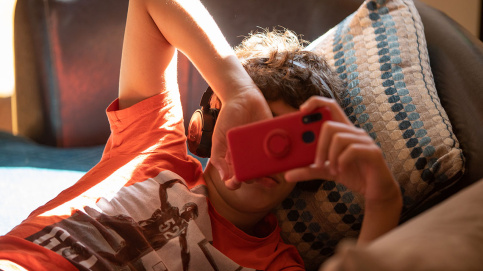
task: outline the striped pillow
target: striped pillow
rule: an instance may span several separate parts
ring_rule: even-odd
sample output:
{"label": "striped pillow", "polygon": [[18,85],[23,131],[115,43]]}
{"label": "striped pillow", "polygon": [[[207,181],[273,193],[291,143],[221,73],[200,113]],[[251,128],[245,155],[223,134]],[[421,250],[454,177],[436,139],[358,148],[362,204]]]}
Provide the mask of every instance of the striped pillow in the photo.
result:
{"label": "striped pillow", "polygon": [[[346,90],[342,105],[347,115],[355,125],[364,129],[382,149],[390,169],[401,186],[404,200],[403,214],[429,198],[443,188],[453,184],[464,172],[464,158],[446,113],[442,107],[436,91],[431,70],[421,19],[412,1],[404,0],[378,0],[364,2],[358,10],[328,32],[316,40],[306,48],[324,56],[333,69],[345,83]],[[333,253],[335,245],[344,237],[357,237],[363,217],[363,200],[360,195],[354,194],[343,186],[330,181],[316,183],[309,189],[303,189],[303,184],[297,187],[276,211],[285,241],[296,245],[304,260],[308,269],[316,269],[321,262]]]}

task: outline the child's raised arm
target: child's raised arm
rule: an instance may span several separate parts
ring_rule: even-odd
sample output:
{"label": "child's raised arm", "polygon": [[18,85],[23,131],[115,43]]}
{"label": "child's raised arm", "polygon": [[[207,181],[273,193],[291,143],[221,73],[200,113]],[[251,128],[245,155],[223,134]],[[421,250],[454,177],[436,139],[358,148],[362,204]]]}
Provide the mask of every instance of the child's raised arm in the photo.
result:
{"label": "child's raised arm", "polygon": [[[266,118],[271,117],[270,111],[263,97],[254,83],[236,57],[214,21],[202,4],[196,0],[131,0],[129,6],[123,48],[120,79],[119,100],[120,108],[126,108],[144,99],[165,91],[178,91],[176,80],[176,66],[175,49],[182,51],[193,63],[224,104],[218,119],[213,138],[213,146],[211,162],[225,179],[230,178],[229,169],[225,160],[226,150],[226,144],[225,135],[227,130],[235,126]],[[230,187],[234,184],[226,183]]]}
{"label": "child's raised arm", "polygon": [[329,107],[334,121],[328,121],[323,124],[317,147],[317,154],[314,165],[304,168],[296,169],[286,172],[285,177],[288,181],[299,181],[315,179],[325,179],[334,180],[344,185],[355,192],[362,194],[365,199],[365,208],[364,219],[358,240],[358,244],[368,243],[397,226],[402,206],[402,198],[399,187],[385,161],[381,150],[364,130],[356,127],[351,123],[337,103],[333,100],[321,97],[312,97],[299,108],[303,111],[309,112],[318,107],[325,106]]}

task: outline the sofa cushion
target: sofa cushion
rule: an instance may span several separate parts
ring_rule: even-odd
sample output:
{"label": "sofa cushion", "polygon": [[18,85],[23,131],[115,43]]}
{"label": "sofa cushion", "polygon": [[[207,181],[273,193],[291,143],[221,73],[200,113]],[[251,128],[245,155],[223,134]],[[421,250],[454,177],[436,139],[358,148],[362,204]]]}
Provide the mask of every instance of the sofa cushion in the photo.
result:
{"label": "sofa cushion", "polygon": [[96,146],[85,148],[57,148],[38,144],[29,139],[6,132],[0,131],[0,200],[0,222],[0,235],[3,235],[28,217],[31,212],[51,199],[63,190],[71,186],[100,160],[105,146]]}
{"label": "sofa cushion", "polygon": [[428,270],[480,270],[483,265],[483,258],[481,254],[483,247],[483,209],[475,206],[483,206],[483,179],[460,192],[441,204],[376,240],[365,248],[355,247],[349,243],[342,242],[338,248],[336,256],[327,261],[321,270],[369,270],[373,271],[384,270],[400,271],[405,270],[417,271]]}
{"label": "sofa cushion", "polygon": [[[404,201],[403,215],[416,205],[428,199],[437,191],[454,183],[464,172],[464,158],[458,142],[452,130],[451,124],[438,98],[429,62],[426,43],[421,19],[412,1],[398,0],[376,1],[365,1],[357,11],[311,44],[307,48],[323,55],[345,84],[346,90],[342,105],[348,117],[355,125],[364,129],[382,149],[389,167],[401,187]],[[335,245],[342,237],[357,237],[363,218],[363,197],[330,180],[311,184],[300,184],[276,212],[281,221],[282,235],[285,240],[297,246],[309,269],[315,268],[325,257],[332,254]]]}

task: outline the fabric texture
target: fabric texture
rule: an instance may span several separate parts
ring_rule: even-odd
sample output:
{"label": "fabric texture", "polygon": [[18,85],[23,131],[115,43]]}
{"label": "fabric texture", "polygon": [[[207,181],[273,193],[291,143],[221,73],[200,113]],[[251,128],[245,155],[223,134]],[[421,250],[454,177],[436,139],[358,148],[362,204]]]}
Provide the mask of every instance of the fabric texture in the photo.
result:
{"label": "fabric texture", "polygon": [[0,163],[1,167],[23,167],[49,169],[62,170],[68,170],[86,172],[92,168],[101,158],[104,146],[99,146],[79,148],[58,148],[39,144],[29,139],[6,132],[0,130]]}
{"label": "fabric texture", "polygon": [[[400,0],[366,0],[358,10],[328,32],[310,44],[307,48],[324,56],[343,81],[346,87],[342,106],[350,120],[357,126],[364,129],[382,149],[389,167],[401,187],[404,203],[403,214],[430,198],[437,191],[453,184],[464,172],[464,157],[447,116],[439,101],[432,76],[421,19],[412,1]],[[318,181],[307,187],[297,186],[291,195],[276,211],[281,223],[283,238],[288,242],[296,245],[304,260],[308,269],[316,269],[322,261],[334,253],[335,246],[344,237],[357,237],[363,217],[363,198],[342,186],[331,181]]]}
{"label": "fabric texture", "polygon": [[[282,265],[301,269],[301,259],[294,247],[283,243],[276,219],[270,214],[263,224],[263,228],[270,228],[265,237],[259,238],[247,235],[216,213],[207,200],[207,190],[202,174],[202,165],[187,153],[181,107],[178,94],[167,92],[150,98],[123,110],[118,110],[118,99],[110,105],[107,112],[112,132],[100,162],[71,187],[66,189],[51,201],[37,209],[22,223],[0,239],[0,259],[12,261],[30,270],[218,270],[280,270]],[[0,261],[0,268],[9,262]]]}
{"label": "fabric texture", "polygon": [[78,180],[101,159],[104,146],[99,146],[80,148],[58,148],[39,144],[29,139],[6,132],[0,130],[0,199],[0,210],[0,236],[6,233],[25,219],[34,209],[50,200],[63,190],[74,184]]}
{"label": "fabric texture", "polygon": [[385,235],[364,248],[358,248],[349,243],[341,243],[337,250],[336,255],[326,262],[321,270],[369,270],[373,271],[384,270],[402,271],[407,270],[415,271],[432,270],[458,271],[463,270],[481,270],[483,263],[483,258],[481,254],[483,250],[483,209],[474,207],[483,205],[483,179],[464,189],[447,200]]}

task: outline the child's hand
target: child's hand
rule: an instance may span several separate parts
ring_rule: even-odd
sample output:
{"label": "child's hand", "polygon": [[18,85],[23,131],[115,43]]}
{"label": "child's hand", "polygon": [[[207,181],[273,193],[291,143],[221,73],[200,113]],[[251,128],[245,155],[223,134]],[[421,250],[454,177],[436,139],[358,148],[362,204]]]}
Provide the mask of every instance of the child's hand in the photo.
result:
{"label": "child's hand", "polygon": [[300,107],[302,111],[308,112],[322,106],[327,106],[331,111],[333,121],[327,121],[322,126],[318,142],[315,163],[308,167],[290,170],[285,173],[286,181],[299,181],[315,179],[325,179],[334,180],[344,185],[348,188],[363,195],[365,199],[365,205],[364,218],[358,240],[358,244],[365,244],[377,238],[397,226],[402,206],[402,198],[398,184],[394,179],[385,161],[381,150],[365,131],[352,125],[338,104],[333,100],[320,97],[312,97]]}
{"label": "child's hand", "polygon": [[237,94],[227,98],[223,103],[219,116],[217,120],[213,136],[212,153],[210,161],[216,168],[220,174],[221,178],[225,181],[225,185],[230,189],[236,189],[240,187],[241,183],[235,179],[230,159],[231,155],[227,151],[227,147],[226,134],[228,130],[234,127],[256,121],[273,117],[268,106],[268,105],[260,91],[255,87],[251,87],[235,93]]}
{"label": "child's hand", "polygon": [[375,202],[379,202],[392,199],[400,193],[398,185],[395,181],[385,161],[381,150],[367,133],[363,130],[354,126],[349,120],[338,104],[333,100],[320,97],[312,97],[300,107],[300,111],[310,112],[318,107],[325,106],[329,107],[332,114],[333,121],[328,121],[323,124],[318,142],[315,163],[308,167],[295,169],[285,172],[285,178],[289,181],[301,181],[315,179],[325,179],[334,180],[344,185],[350,189],[363,195],[366,201]]}

